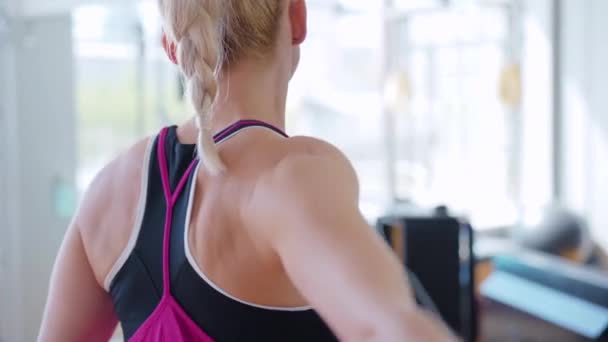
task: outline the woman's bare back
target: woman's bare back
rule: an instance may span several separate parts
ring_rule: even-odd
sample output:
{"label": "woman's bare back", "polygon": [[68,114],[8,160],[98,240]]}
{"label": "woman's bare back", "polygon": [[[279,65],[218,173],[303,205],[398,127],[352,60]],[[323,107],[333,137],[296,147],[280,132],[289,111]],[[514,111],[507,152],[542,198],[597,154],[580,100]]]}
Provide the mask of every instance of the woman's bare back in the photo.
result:
{"label": "woman's bare back", "polygon": [[[200,266],[200,276],[226,296],[250,305],[277,308],[300,308],[309,304],[341,340],[396,341],[410,338],[422,340],[451,340],[451,335],[443,325],[416,309],[401,265],[386,245],[365,222],[358,209],[358,183],[351,165],[341,153],[330,145],[311,138],[284,138],[262,129],[251,128],[226,142],[218,148],[228,169],[224,174],[211,176],[200,167],[196,180],[188,243],[194,266]],[[67,234],[55,266],[47,308],[41,331],[42,341],[77,341],[86,335],[90,341],[106,341],[117,321],[112,299],[107,290],[107,278],[128,244],[136,222],[146,153],[150,140],[146,138],[105,168],[91,186],[75,219]],[[192,143],[192,125],[179,128],[178,137],[181,143]]]}
{"label": "woman's bare back", "polygon": [[[220,176],[211,176],[201,168],[197,168],[193,190],[188,229],[188,249],[191,254],[193,267],[213,285],[235,299],[252,304],[273,307],[301,307],[309,305],[290,280],[277,254],[248,222],[250,201],[262,179],[272,176],[273,170],[288,153],[308,153],[314,146],[305,146],[313,140],[306,138],[294,138],[290,141],[279,135],[259,127],[253,127],[242,132],[219,147],[222,158],[228,166],[228,171]],[[153,139],[148,138],[139,143],[114,161],[102,172],[89,192],[90,202],[83,205],[82,217],[89,224],[83,225],[83,241],[93,269],[100,286],[109,289],[108,276],[125,249],[134,230],[142,186],[141,180],[148,167],[143,167],[147,148]],[[177,131],[181,143],[192,143],[191,128],[188,123]]]}

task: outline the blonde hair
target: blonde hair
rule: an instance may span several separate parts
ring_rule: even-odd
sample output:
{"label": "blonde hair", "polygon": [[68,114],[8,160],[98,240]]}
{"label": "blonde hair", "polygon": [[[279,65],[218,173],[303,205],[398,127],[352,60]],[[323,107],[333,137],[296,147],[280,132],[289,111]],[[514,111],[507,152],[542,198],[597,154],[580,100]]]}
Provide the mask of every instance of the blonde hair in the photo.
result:
{"label": "blonde hair", "polygon": [[199,131],[198,140],[198,152],[204,167],[213,174],[218,174],[226,169],[218,153],[209,124],[219,95],[219,81],[223,70],[244,57],[262,58],[271,52],[277,37],[279,24],[284,0],[159,0],[161,14],[164,20],[164,30],[169,39],[176,44],[178,63],[186,80],[192,103],[197,114],[196,120]]}

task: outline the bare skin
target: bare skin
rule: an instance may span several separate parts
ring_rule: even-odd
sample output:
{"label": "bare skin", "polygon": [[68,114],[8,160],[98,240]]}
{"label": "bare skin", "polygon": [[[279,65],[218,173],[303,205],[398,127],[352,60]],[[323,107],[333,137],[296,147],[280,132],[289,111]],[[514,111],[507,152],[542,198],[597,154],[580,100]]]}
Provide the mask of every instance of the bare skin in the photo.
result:
{"label": "bare skin", "polygon": [[[346,341],[447,341],[452,339],[450,332],[441,324],[417,309],[400,263],[386,245],[366,223],[358,209],[359,194],[357,178],[351,165],[341,152],[325,142],[305,137],[286,139],[260,127],[244,131],[218,148],[228,172],[212,177],[202,167],[196,177],[196,188],[188,242],[195,260],[208,277],[228,293],[245,301],[267,306],[294,307],[310,305],[320,313],[340,339]],[[89,189],[67,233],[55,265],[46,311],[40,334],[39,341],[107,341],[117,324],[110,297],[103,288],[105,278],[125,247],[133,227],[138,200],[143,158],[148,139],[144,139],[115,160],[100,173]],[[213,126],[216,131],[240,119],[259,119],[284,129],[285,100],[289,81],[298,63],[300,43],[304,40],[306,28],[305,6],[303,0],[290,0],[289,9],[283,16],[280,36],[271,61],[244,60],[226,71],[221,83],[222,98],[214,114]],[[177,129],[181,143],[195,143],[196,129],[191,121]]]}

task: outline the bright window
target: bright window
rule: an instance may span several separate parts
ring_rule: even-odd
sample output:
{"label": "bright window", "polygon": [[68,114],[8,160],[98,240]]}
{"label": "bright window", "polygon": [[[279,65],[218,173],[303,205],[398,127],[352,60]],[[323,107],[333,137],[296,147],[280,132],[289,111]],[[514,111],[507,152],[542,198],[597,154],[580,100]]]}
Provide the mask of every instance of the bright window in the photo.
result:
{"label": "bright window", "polygon": [[152,2],[142,2],[137,5],[90,5],[82,6],[74,12],[74,27],[77,98],[79,146],[78,186],[81,194],[99,170],[119,153],[146,135],[153,134],[163,125],[183,122],[188,116],[187,107],[182,100],[181,84],[176,69],[168,63],[161,48],[159,19],[156,4]]}
{"label": "bright window", "polygon": [[353,163],[361,182],[361,209],[368,218],[373,219],[382,213],[388,201],[387,167],[385,153],[384,129],[382,115],[382,28],[380,12],[361,5],[368,2],[351,3],[351,7],[341,6],[336,7],[311,4],[309,36],[303,47],[303,56],[301,65],[290,90],[288,117],[291,133],[309,135],[324,139],[338,146]]}
{"label": "bright window", "polygon": [[393,52],[398,55],[394,67],[397,87],[402,88],[396,93],[409,100],[397,102],[393,108],[396,124],[396,142],[397,196],[425,206],[445,204],[456,212],[470,217],[476,227],[492,227],[512,223],[516,217],[514,188],[518,181],[512,171],[517,159],[512,128],[517,114],[505,107],[499,100],[499,88],[501,71],[509,61],[510,28],[507,7],[484,7],[470,6],[427,10],[404,15],[397,25],[398,32],[392,42]]}

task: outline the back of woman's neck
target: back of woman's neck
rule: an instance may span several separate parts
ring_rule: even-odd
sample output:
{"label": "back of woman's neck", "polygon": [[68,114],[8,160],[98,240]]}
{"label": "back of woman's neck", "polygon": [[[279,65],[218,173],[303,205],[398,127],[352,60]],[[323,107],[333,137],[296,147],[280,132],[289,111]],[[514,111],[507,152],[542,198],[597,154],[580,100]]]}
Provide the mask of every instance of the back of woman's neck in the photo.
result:
{"label": "back of woman's neck", "polygon": [[[245,62],[233,67],[224,74],[219,85],[220,92],[211,119],[211,130],[215,133],[240,120],[258,120],[274,126],[285,131],[285,110],[289,76],[283,71],[279,65],[270,65],[256,64],[252,62]],[[183,143],[195,143],[197,132],[195,122],[192,120],[178,128],[178,136]]]}
{"label": "back of woman's neck", "polygon": [[213,114],[212,125],[213,130],[217,131],[237,121],[246,119],[263,121],[283,130],[285,129],[285,112],[287,92],[289,77],[277,66],[246,65],[246,63],[228,71],[220,82],[220,94]]}
{"label": "back of woman's neck", "polygon": [[257,109],[252,107],[248,108],[243,108],[228,106],[214,113],[212,120],[212,131],[217,132],[234,123],[243,120],[254,120],[263,122],[274,126],[282,130],[285,130],[285,111],[280,111],[268,109],[269,110]]}
{"label": "back of woman's neck", "polygon": [[[211,126],[212,131],[214,134],[219,132],[225,128],[239,121],[246,120],[253,120],[260,121],[273,126],[285,132],[285,117],[284,113],[272,113],[268,112],[260,113],[251,112],[247,113],[238,111],[234,111],[214,114],[212,119]],[[198,131],[194,117],[192,119],[183,124],[178,127],[177,133],[179,141],[183,144],[195,144],[197,139]]]}

